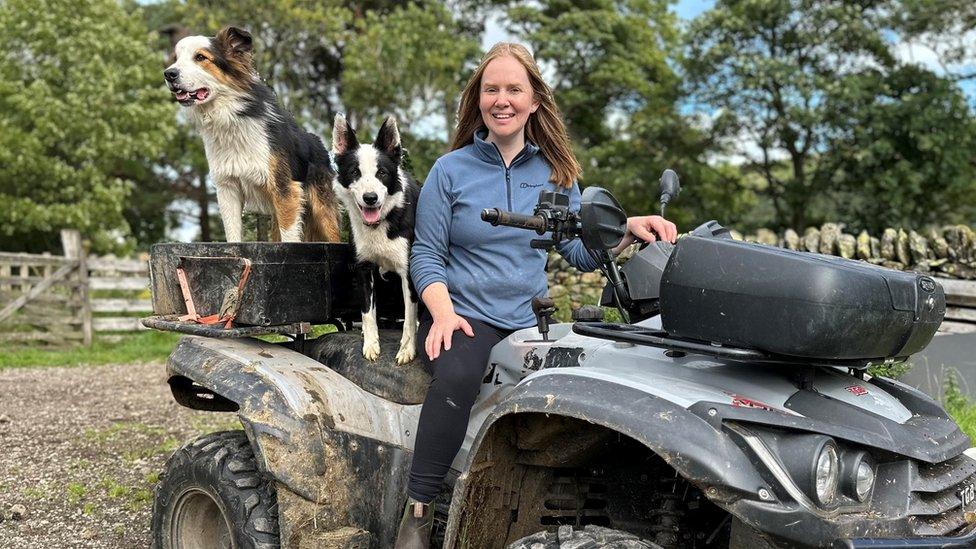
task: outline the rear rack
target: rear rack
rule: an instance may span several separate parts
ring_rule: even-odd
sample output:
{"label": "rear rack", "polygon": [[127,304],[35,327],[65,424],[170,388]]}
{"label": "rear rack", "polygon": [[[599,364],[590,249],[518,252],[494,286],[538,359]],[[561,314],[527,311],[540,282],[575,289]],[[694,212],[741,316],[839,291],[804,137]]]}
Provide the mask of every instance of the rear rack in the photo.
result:
{"label": "rear rack", "polygon": [[777,355],[757,350],[671,336],[663,330],[644,327],[632,324],[595,322],[575,322],[572,329],[575,333],[586,336],[665,349],[678,352],[709,356],[729,360],[794,365],[840,367],[859,369],[864,369],[874,365],[891,364],[905,360],[908,357],[846,360],[829,360]]}
{"label": "rear rack", "polygon": [[141,323],[148,328],[216,338],[242,338],[263,335],[296,335],[303,336],[311,332],[311,322],[299,322],[281,325],[263,326],[247,326],[224,328],[222,324],[201,324],[191,321],[181,321],[177,315],[166,315],[164,316],[152,316],[141,319]]}

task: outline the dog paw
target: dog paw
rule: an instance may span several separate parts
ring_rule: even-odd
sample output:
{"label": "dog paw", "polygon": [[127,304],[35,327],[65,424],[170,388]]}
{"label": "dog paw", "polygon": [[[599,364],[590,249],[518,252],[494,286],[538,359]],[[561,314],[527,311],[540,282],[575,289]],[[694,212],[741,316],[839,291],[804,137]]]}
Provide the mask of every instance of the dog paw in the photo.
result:
{"label": "dog paw", "polygon": [[415,346],[411,344],[412,345],[406,346],[402,346],[399,350],[396,356],[396,363],[399,365],[404,365],[414,360],[416,356],[416,351]]}
{"label": "dog paw", "polygon": [[375,361],[379,357],[380,353],[380,347],[378,339],[376,340],[368,340],[364,342],[363,349],[363,357],[370,361]]}

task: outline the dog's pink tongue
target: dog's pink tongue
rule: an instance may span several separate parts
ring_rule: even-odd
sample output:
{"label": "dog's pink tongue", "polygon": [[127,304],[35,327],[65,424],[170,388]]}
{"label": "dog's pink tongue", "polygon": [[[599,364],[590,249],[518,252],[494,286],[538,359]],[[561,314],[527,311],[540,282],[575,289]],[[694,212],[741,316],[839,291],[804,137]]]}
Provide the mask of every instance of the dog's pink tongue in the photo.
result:
{"label": "dog's pink tongue", "polygon": [[366,223],[371,224],[379,222],[380,216],[380,208],[361,208],[363,218]]}
{"label": "dog's pink tongue", "polygon": [[197,100],[201,101],[207,98],[210,92],[206,89],[200,89],[195,92]]}

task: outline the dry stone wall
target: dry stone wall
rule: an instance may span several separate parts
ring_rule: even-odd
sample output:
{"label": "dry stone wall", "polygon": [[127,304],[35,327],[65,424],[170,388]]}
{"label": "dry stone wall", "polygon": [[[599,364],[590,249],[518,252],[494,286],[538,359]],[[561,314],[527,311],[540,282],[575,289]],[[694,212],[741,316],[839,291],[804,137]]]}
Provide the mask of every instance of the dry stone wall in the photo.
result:
{"label": "dry stone wall", "polygon": [[822,227],[808,227],[802,235],[791,229],[779,234],[767,229],[760,229],[753,234],[743,236],[733,232],[733,236],[746,241],[861,260],[895,269],[928,273],[937,277],[973,280],[976,276],[976,233],[971,227],[964,225],[954,225],[920,231],[888,228],[879,235],[871,235],[864,230],[857,235],[845,233],[843,224],[825,223]]}

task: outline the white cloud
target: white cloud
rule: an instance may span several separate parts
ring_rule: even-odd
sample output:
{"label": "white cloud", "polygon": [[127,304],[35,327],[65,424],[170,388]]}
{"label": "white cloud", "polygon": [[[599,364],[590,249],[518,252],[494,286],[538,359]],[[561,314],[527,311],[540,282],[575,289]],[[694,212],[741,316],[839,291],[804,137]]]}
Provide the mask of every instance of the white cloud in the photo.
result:
{"label": "white cloud", "polygon": [[976,60],[971,57],[957,61],[945,63],[947,58],[946,53],[955,48],[963,48],[971,50],[976,42],[976,29],[972,29],[953,36],[940,39],[925,36],[909,41],[899,41],[894,44],[893,49],[894,55],[903,62],[920,65],[940,75],[950,72],[956,74],[976,71]]}

